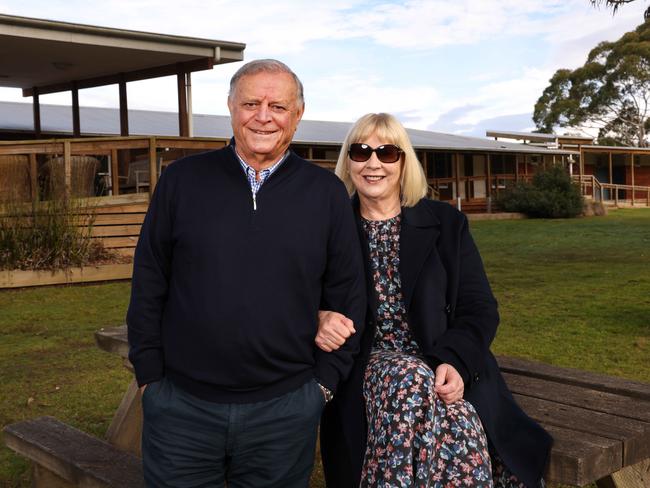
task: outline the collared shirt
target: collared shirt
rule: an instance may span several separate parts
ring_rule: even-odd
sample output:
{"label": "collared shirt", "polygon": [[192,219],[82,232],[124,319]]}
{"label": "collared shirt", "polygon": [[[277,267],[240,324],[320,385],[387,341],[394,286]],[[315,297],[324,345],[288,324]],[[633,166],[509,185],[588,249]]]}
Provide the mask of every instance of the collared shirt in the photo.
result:
{"label": "collared shirt", "polygon": [[257,210],[256,195],[263,184],[273,172],[275,172],[281,164],[285,161],[289,154],[289,151],[286,151],[279,161],[267,168],[259,172],[259,179],[257,178],[258,172],[244,161],[237,152],[235,147],[231,146],[236,155],[245,174],[251,188],[254,210]]}

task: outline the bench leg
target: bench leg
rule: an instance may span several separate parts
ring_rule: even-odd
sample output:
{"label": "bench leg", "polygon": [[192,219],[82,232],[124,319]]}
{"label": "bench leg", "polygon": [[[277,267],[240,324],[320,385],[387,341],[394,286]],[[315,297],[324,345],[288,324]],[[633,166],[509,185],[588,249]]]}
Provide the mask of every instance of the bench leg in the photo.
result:
{"label": "bench leg", "polygon": [[73,488],[76,486],[60,477],[42,466],[32,462],[32,488]]}
{"label": "bench leg", "polygon": [[134,379],[129,386],[115,414],[106,434],[107,441],[120,449],[135,455],[141,457],[142,408],[141,405],[141,396],[136,382]]}
{"label": "bench leg", "polygon": [[622,469],[596,482],[598,488],[646,488],[650,486],[650,459],[646,460],[631,466]]}

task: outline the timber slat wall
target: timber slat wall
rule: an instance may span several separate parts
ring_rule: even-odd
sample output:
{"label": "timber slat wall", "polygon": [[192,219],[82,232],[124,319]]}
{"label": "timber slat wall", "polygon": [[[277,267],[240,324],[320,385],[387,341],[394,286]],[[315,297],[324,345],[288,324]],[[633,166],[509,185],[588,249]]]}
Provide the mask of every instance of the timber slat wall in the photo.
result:
{"label": "timber slat wall", "polygon": [[[146,194],[136,194],[112,199],[102,199],[93,207],[94,219],[91,231],[92,238],[101,239],[105,247],[126,256],[133,256],[141,228],[148,206],[148,198]],[[81,224],[87,219],[82,219]]]}

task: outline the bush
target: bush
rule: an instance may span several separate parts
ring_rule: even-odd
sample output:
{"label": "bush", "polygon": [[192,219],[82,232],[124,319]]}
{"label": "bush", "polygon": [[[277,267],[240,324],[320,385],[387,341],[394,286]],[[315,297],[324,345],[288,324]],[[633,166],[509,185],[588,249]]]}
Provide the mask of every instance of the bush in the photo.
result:
{"label": "bush", "polygon": [[561,165],[554,165],[535,174],[531,183],[525,182],[519,182],[499,196],[497,203],[504,211],[524,213],[530,217],[539,218],[568,218],[575,217],[581,214],[583,209],[583,200],[578,185],[574,184],[570,177]]}
{"label": "bush", "polygon": [[69,200],[62,197],[54,197],[49,200],[38,203],[24,203],[10,202],[0,207],[0,269],[20,269],[25,270],[48,269],[53,270],[85,265],[110,258],[110,254],[101,243],[90,238],[94,216],[92,210],[81,204],[80,200]]}

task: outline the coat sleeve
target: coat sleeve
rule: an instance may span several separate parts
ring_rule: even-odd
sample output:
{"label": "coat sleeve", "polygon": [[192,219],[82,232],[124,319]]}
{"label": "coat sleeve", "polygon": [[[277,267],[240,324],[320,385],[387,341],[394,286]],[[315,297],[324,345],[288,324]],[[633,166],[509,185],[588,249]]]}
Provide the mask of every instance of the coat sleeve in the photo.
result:
{"label": "coat sleeve", "polygon": [[168,292],[172,252],[172,207],[169,177],[170,171],[165,171],[160,179],[153,196],[142,227],[135,253],[130,304],[127,313],[127,323],[129,347],[129,360],[133,364],[137,381],[139,386],[159,380],[164,376],[164,361],[161,334],[162,315]]}
{"label": "coat sleeve", "polygon": [[460,221],[451,237],[455,240],[453,247],[455,255],[447,262],[448,272],[451,276],[448,293],[448,327],[445,333],[437,340],[434,355],[440,363],[448,363],[455,367],[464,379],[466,389],[472,386],[472,382],[479,381],[492,342],[495,336],[499,320],[497,304],[490,287],[479,252],[470,233],[467,218],[459,213]]}
{"label": "coat sleeve", "polygon": [[331,310],[341,313],[353,321],[356,332],[338,350],[328,353],[315,348],[315,375],[317,380],[332,391],[336,391],[337,387],[350,373],[355,355],[359,352],[360,339],[363,332],[366,303],[365,275],[358,235],[349,198],[344,186],[340,181],[336,181],[330,200],[330,229],[327,247],[327,263],[323,280],[320,310]]}

